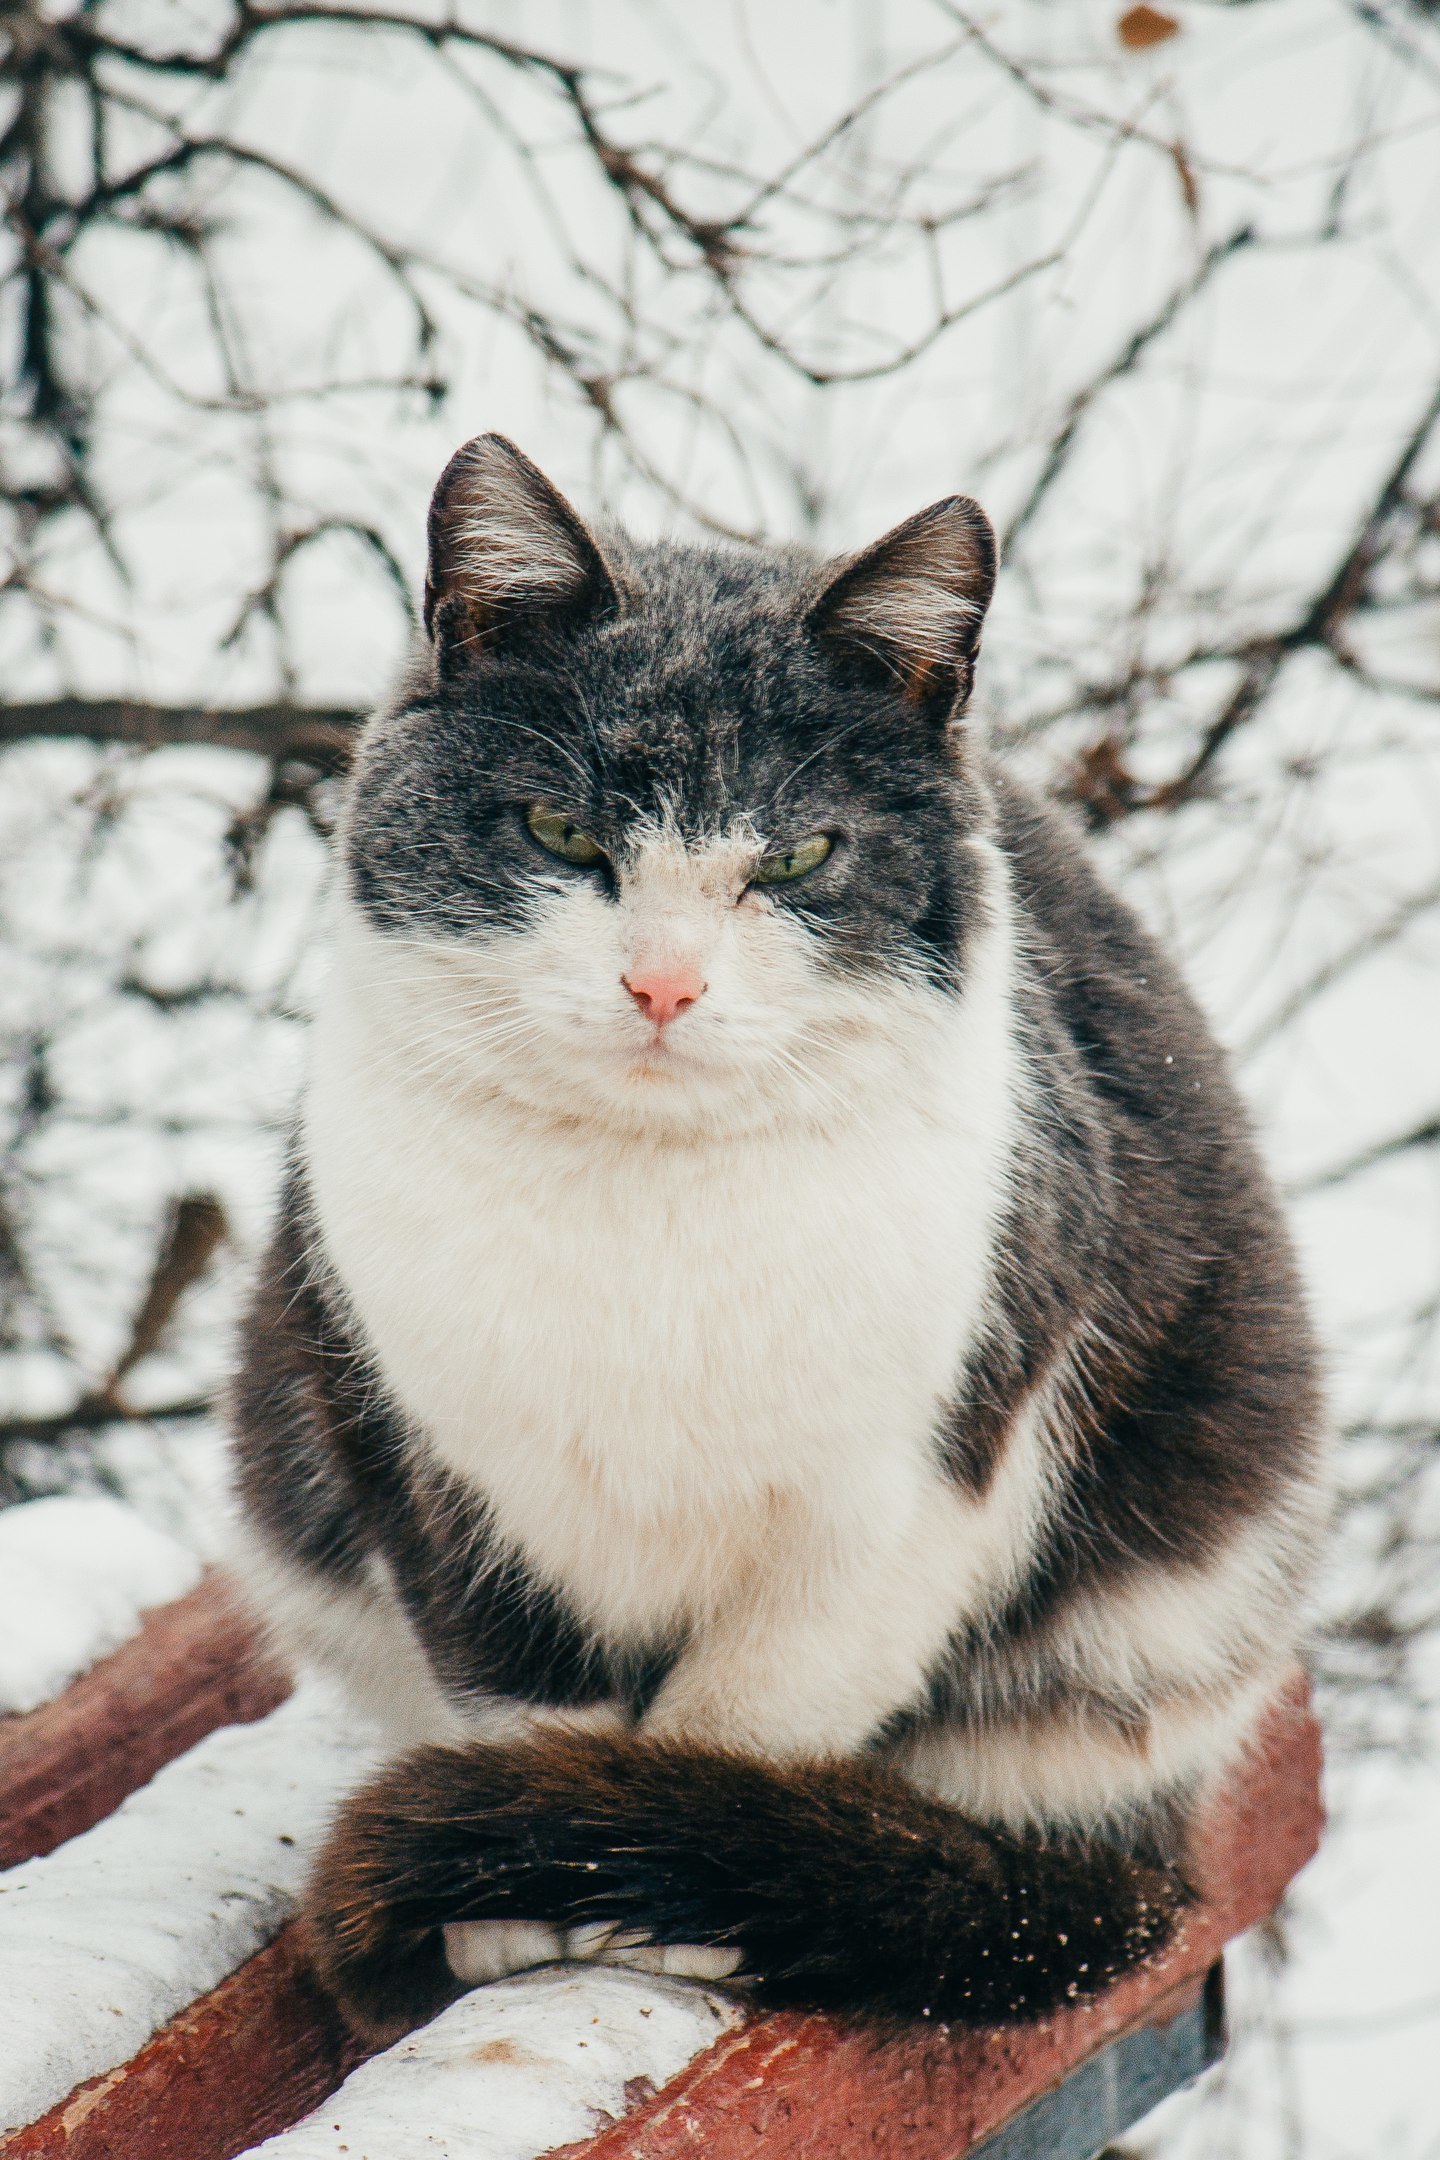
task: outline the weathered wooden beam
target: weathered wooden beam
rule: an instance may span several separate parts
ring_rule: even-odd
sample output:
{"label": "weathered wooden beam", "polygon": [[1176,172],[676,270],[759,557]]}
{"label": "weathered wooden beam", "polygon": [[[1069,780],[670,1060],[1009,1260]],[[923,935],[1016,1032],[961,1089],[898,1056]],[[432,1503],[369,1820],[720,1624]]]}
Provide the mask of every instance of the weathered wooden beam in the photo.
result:
{"label": "weathered wooden beam", "polygon": [[262,1647],[254,1624],[219,1575],[210,1574],[189,1595],[150,1612],[136,1636],[77,1680],[58,1699],[23,1715],[0,1720],[0,1868],[43,1854],[104,1818],[166,1763],[221,1725],[253,1721],[273,1710],[289,1691],[289,1677]]}
{"label": "weathered wooden beam", "polygon": [[1153,2006],[1147,2023],[1118,2038],[1071,2073],[1060,2086],[1021,2111],[1007,2126],[974,2149],[969,2160],[1092,2160],[1166,2098],[1190,2084],[1223,2055],[1225,2043],[1223,1965],[1218,1961],[1201,1986],[1179,1990],[1173,2009],[1163,2000]]}

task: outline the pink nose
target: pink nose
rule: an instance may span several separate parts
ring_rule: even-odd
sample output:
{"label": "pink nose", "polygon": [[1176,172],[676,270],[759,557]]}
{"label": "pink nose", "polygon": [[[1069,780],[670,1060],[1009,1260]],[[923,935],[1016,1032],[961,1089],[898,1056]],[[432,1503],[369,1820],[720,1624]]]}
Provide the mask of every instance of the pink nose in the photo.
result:
{"label": "pink nose", "polygon": [[705,991],[706,986],[695,969],[680,963],[640,964],[621,979],[643,1014],[659,1028],[670,1022],[681,1012],[694,1004]]}

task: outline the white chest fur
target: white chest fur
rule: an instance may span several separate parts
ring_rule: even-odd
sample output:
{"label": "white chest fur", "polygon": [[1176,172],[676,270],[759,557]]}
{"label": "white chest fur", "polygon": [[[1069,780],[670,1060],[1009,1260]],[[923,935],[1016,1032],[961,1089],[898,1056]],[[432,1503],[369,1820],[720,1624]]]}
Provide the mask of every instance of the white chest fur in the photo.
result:
{"label": "white chest fur", "polygon": [[609,1636],[642,1638],[705,1621],[802,1519],[811,1544],[894,1539],[946,1504],[932,1449],[938,1409],[954,1386],[984,1303],[1012,1127],[1015,1084],[1001,931],[938,1034],[932,1015],[922,1044],[896,1041],[893,1081],[824,1131],[802,1121],[725,1139],[646,1140],[542,1119],[482,1086],[460,1093],[453,1069],[427,1073],[423,1043],[404,1056],[386,1017],[379,942],[350,927],[316,1032],[305,1127],[308,1170],[328,1248],[398,1399],[446,1462],[490,1501],[501,1530]]}

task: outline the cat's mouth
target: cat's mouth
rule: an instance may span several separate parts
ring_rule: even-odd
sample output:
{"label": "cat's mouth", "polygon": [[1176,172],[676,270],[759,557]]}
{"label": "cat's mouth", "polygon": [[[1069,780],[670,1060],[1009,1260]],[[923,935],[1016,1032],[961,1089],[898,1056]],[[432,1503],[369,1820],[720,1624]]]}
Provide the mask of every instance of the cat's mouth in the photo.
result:
{"label": "cat's mouth", "polygon": [[662,1035],[636,1047],[627,1060],[627,1077],[640,1084],[676,1080],[686,1069],[693,1069],[694,1061],[684,1055],[683,1050],[677,1055],[676,1046]]}
{"label": "cat's mouth", "polygon": [[712,1086],[716,1083],[734,1082],[739,1076],[728,1058],[715,1056],[718,1047],[704,1032],[698,1037],[688,1035],[684,1029],[668,1026],[662,1030],[646,1031],[645,1039],[625,1041],[620,1060],[622,1084],[628,1088],[681,1089],[688,1085]]}

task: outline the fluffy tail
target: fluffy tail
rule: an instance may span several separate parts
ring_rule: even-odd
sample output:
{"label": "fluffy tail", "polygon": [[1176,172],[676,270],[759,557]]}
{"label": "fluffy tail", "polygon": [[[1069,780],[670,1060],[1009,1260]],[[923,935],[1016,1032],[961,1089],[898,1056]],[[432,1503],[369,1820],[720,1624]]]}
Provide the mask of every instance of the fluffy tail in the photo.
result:
{"label": "fluffy tail", "polygon": [[354,2023],[378,2038],[395,2036],[463,1992],[446,1967],[441,1930],[446,1922],[487,1919],[622,1923],[661,1943],[705,1943],[739,1950],[758,1999],[774,2004],[978,2024],[1034,2016],[1093,1992],[1166,1942],[1187,1894],[1176,1877],[1103,1845],[1038,1840],[975,1824],[869,1763],[820,1761],[777,1768],[750,1758],[641,1739],[562,1734],[519,1745],[426,1746],[396,1761],[348,1803],[322,1852],[310,1891],[307,1917],[314,1956]]}

